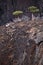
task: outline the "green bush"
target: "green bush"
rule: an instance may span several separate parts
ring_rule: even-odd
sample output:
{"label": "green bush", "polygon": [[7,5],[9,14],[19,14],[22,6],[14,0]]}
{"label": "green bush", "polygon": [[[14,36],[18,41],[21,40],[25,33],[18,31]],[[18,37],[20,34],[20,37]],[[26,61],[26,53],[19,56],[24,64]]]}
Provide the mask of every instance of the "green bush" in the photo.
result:
{"label": "green bush", "polygon": [[39,12],[39,9],[38,8],[34,6],[30,6],[29,8],[28,6],[28,10],[33,13],[38,12]]}
{"label": "green bush", "polygon": [[13,15],[17,16],[18,15],[23,14],[23,11],[15,11],[14,10]]}
{"label": "green bush", "polygon": [[31,6],[27,8],[29,9],[28,10],[32,13],[32,20],[35,20],[34,12],[35,13],[39,12],[39,9],[35,6]]}

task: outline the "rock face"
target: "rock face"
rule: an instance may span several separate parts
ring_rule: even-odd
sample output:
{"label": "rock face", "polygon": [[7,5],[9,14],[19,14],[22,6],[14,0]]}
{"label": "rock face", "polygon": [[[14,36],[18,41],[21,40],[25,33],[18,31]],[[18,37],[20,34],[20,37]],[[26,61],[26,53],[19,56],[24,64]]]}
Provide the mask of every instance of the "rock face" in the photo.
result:
{"label": "rock face", "polygon": [[0,65],[43,65],[43,21],[41,20],[39,21],[31,21],[25,22],[27,21],[16,22],[12,22],[5,24],[7,25],[0,26]]}

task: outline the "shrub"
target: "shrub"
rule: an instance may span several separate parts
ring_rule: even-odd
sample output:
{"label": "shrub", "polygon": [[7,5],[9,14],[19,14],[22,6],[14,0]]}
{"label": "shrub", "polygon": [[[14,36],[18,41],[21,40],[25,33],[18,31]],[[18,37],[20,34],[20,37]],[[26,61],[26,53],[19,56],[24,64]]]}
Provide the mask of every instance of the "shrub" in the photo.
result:
{"label": "shrub", "polygon": [[33,13],[38,12],[39,12],[39,9],[38,8],[34,6],[30,6],[28,9],[29,11]]}
{"label": "shrub", "polygon": [[18,15],[23,14],[23,11],[15,11],[14,10],[13,15],[17,16]]}
{"label": "shrub", "polygon": [[39,11],[39,9],[35,6],[31,6],[27,8],[29,9],[28,10],[32,13],[32,20],[36,19],[35,18],[34,13],[40,12]]}

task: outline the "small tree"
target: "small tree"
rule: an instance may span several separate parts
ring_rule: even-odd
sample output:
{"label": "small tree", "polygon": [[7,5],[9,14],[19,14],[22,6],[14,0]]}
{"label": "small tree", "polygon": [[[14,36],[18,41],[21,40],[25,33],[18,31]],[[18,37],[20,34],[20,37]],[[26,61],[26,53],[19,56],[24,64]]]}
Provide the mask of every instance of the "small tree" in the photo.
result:
{"label": "small tree", "polygon": [[13,14],[14,16],[19,17],[22,13],[23,15],[23,11],[21,11],[17,10],[19,11],[14,11]]}
{"label": "small tree", "polygon": [[32,20],[34,20],[34,16],[35,18],[34,13],[39,12],[39,9],[38,8],[34,6],[30,6],[28,9],[32,14]]}

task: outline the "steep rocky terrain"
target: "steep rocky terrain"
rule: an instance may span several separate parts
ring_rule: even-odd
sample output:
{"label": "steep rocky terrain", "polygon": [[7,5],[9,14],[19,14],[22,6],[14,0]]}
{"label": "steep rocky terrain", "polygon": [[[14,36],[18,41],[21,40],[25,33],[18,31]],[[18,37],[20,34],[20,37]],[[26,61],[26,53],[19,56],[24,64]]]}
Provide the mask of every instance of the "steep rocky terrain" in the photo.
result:
{"label": "steep rocky terrain", "polygon": [[[38,18],[39,16],[35,18],[38,20],[30,21],[31,15],[32,14],[28,13],[28,10],[27,10],[29,6],[33,6],[33,5],[37,6],[40,10],[40,15],[42,11],[42,15],[43,13],[43,0],[0,0],[0,65],[43,65],[43,16],[42,19]],[[17,19],[19,18],[15,19],[13,17],[12,12],[16,10],[21,10],[25,13],[22,15],[25,15],[21,18],[23,19]],[[28,14],[29,16],[30,17],[27,16]]]}
{"label": "steep rocky terrain", "polygon": [[13,21],[15,22],[11,22],[6,24],[2,26],[0,26],[0,65],[43,65],[43,20],[39,20],[35,21],[22,21],[18,22],[20,21],[17,22]]}

